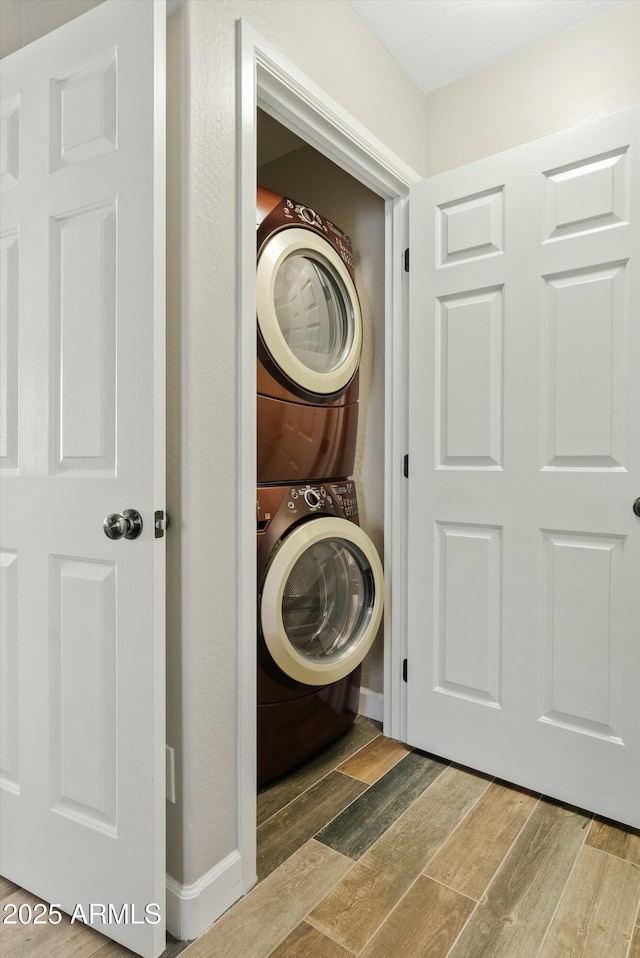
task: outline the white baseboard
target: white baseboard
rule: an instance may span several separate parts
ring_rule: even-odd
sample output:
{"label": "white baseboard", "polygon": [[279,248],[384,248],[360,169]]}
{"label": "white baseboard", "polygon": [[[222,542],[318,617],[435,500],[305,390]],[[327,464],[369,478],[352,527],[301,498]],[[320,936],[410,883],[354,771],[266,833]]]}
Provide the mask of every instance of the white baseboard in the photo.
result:
{"label": "white baseboard", "polygon": [[167,929],[177,940],[192,940],[199,937],[243,894],[242,879],[241,857],[237,849],[230,854],[196,882],[190,885],[181,885],[168,875],[166,883],[166,911]]}
{"label": "white baseboard", "polygon": [[384,718],[384,698],[383,694],[361,687],[360,690],[360,698],[358,712],[363,715],[379,722],[383,722]]}

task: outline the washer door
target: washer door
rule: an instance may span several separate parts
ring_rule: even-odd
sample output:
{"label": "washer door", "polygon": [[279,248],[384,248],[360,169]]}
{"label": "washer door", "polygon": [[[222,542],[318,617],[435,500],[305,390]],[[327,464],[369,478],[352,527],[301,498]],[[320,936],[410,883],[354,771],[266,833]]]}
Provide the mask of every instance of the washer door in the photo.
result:
{"label": "washer door", "polygon": [[267,241],[260,253],[257,266],[257,320],[263,342],[273,361],[291,385],[322,396],[339,393],[347,387],[358,367],[362,344],[362,320],[356,289],[345,264],[331,245],[312,231],[301,228],[287,228],[277,233]]}
{"label": "washer door", "polygon": [[294,529],[275,550],[265,575],[260,606],[262,633],[268,650],[278,667],[289,677],[304,684],[319,686],[339,680],[356,668],[371,647],[381,621],[384,583],[381,563],[371,539],[358,527],[345,519],[325,516],[310,520]]}

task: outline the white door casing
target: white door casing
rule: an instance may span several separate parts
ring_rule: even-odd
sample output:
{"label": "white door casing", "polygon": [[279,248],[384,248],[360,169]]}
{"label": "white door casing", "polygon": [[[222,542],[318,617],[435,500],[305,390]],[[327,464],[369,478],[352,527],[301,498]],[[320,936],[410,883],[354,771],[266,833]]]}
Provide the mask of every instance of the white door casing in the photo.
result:
{"label": "white door casing", "polygon": [[[165,948],[164,667],[164,538],[154,538],[154,510],[164,509],[164,3],[108,1],[5,59],[1,64],[2,96],[2,498],[2,749],[1,758],[2,874],[70,913],[80,904],[88,916],[90,903],[127,907],[128,921],[93,926],[144,956],[157,956]],[[103,518],[128,508],[138,509],[145,525],[138,540],[109,541],[102,529]],[[145,907],[159,904],[160,920]]]}
{"label": "white door casing", "polygon": [[640,520],[631,509],[640,492],[640,325],[638,321],[640,240],[640,111],[634,109],[546,138],[432,178],[411,189],[411,212],[408,590],[407,740],[413,745],[634,826],[640,825],[640,589]]}

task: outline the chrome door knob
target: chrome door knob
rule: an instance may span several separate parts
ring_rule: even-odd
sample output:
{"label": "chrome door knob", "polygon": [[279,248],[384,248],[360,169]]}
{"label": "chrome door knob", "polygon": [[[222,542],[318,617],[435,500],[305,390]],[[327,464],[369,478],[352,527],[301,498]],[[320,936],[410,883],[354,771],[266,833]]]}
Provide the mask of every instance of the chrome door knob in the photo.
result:
{"label": "chrome door knob", "polygon": [[634,502],[632,507],[633,511],[636,516],[640,517],[640,497],[634,501]]}
{"label": "chrome door knob", "polygon": [[131,539],[137,538],[140,534],[143,527],[143,523],[141,515],[135,510],[127,509],[122,514],[116,513],[110,514],[104,519],[103,528],[106,536],[114,541],[122,538]]}

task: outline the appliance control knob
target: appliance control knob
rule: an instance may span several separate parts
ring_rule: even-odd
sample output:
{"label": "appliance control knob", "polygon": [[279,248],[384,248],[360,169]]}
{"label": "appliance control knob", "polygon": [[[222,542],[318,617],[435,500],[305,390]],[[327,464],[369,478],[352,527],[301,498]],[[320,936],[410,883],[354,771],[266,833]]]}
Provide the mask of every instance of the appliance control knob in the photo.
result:
{"label": "appliance control knob", "polygon": [[320,498],[315,490],[310,488],[305,491],[304,496],[305,500],[307,504],[310,508],[317,508],[320,503]]}

